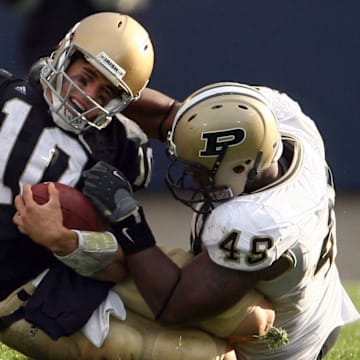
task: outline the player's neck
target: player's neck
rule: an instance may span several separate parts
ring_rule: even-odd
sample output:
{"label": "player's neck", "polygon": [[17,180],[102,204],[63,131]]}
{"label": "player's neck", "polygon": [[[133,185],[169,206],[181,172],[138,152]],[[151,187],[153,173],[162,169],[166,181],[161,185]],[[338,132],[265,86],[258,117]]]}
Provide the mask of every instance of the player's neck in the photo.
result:
{"label": "player's neck", "polygon": [[246,192],[252,192],[260,189],[266,186],[270,185],[277,180],[284,174],[285,170],[285,168],[278,163],[280,162],[277,162],[273,164],[268,168],[259,173],[256,178],[253,182],[247,184],[246,188]]}

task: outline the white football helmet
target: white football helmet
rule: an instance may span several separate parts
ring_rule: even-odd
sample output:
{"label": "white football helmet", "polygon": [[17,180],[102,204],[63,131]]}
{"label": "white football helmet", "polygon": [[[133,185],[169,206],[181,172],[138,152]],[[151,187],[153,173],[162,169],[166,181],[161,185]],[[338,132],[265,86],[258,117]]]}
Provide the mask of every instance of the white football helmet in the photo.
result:
{"label": "white football helmet", "polygon": [[[49,58],[45,59],[45,65],[41,68],[40,80],[44,90],[44,96],[50,107],[55,123],[64,129],[76,133],[80,133],[92,126],[100,130],[107,126],[115,113],[120,112],[133,100],[137,98],[149,81],[153,69],[154,57],[153,47],[148,33],[139,23],[129,16],[114,12],[101,12],[89,16],[80,21],[69,31]],[[74,57],[80,55],[93,66],[119,90],[119,97],[112,99],[107,105],[102,106],[90,97],[75,84],[66,73],[67,69]],[[93,106],[90,110],[84,111],[70,102],[69,95],[74,89],[87,99]],[[95,110],[101,113],[95,119],[89,120],[87,115]],[[70,84],[66,94],[61,94],[65,79]]]}
{"label": "white football helmet", "polygon": [[282,152],[282,143],[277,119],[264,96],[254,87],[237,83],[223,82],[206,86],[195,92],[186,99],[177,113],[171,130],[168,136],[168,152],[171,162],[166,174],[166,182],[175,197],[186,204],[195,208],[197,203],[223,201],[244,193],[247,182],[254,180],[257,173],[269,167],[273,162],[278,160]]}

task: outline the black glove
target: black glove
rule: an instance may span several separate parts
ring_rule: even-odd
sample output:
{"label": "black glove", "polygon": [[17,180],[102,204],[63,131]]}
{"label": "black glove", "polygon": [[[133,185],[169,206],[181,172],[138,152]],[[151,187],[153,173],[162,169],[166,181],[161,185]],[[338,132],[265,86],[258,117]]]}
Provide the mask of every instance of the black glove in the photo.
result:
{"label": "black glove", "polygon": [[115,235],[125,255],[135,253],[155,245],[155,240],[150,228],[147,223],[142,209],[138,203],[134,198],[131,186],[122,172],[111,165],[102,161],[100,161],[90,169],[83,172],[84,181],[83,193],[90,198],[98,209],[111,223],[113,227]]}
{"label": "black glove", "polygon": [[122,172],[111,165],[102,161],[97,163],[90,169],[83,172],[83,176],[85,180],[83,189],[83,193],[92,200],[94,204],[98,209],[111,223],[115,223],[127,217],[132,213],[136,212],[139,206],[133,196],[133,192],[130,184]]}

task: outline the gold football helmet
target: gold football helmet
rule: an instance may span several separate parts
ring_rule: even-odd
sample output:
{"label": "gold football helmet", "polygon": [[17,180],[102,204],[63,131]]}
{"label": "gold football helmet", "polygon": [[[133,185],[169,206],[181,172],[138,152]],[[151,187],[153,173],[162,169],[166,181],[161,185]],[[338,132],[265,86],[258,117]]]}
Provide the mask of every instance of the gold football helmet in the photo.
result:
{"label": "gold football helmet", "polygon": [[282,152],[282,144],[276,116],[260,91],[254,87],[237,83],[223,82],[206,86],[195,92],[186,99],[177,113],[171,130],[168,136],[168,153],[171,160],[166,176],[166,183],[176,198],[193,207],[195,203],[222,201],[238,195],[244,192],[247,182],[255,179],[257,173],[269,167],[273,161],[277,161]]}
{"label": "gold football helmet", "polygon": [[[101,129],[108,125],[115,113],[120,112],[133,100],[137,98],[150,79],[154,62],[154,51],[149,35],[142,25],[129,16],[114,12],[101,12],[89,16],[80,21],[67,33],[51,56],[47,58],[40,74],[40,79],[44,89],[45,98],[49,104],[54,120],[58,125],[66,130],[79,133],[92,126]],[[102,106],[88,96],[67,76],[66,71],[72,60],[76,54],[81,56],[92,65],[120,91],[117,98],[111,100],[106,106]],[[93,108],[84,112],[69,101],[69,89],[65,95],[61,93],[64,80],[69,81],[71,89],[75,89],[91,103]],[[96,109],[102,113],[91,121],[85,116]]]}

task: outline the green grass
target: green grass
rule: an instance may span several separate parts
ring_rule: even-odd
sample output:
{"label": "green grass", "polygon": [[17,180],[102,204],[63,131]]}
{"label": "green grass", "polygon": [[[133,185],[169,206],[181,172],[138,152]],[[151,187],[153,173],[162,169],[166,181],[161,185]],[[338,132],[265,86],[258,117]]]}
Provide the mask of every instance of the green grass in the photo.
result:
{"label": "green grass", "polygon": [[[326,360],[355,360],[360,359],[360,321],[355,322],[355,323],[345,326],[341,331],[339,339],[334,348],[330,352],[326,358]],[[360,310],[360,282],[345,282],[345,286],[357,309]]]}
{"label": "green grass", "polygon": [[[341,330],[340,336],[335,346],[331,351],[326,358],[326,360],[356,360],[360,359],[360,320],[355,323],[348,325]],[[0,343],[0,360],[28,360],[28,358]],[[357,309],[360,309],[360,282],[346,282],[345,286]]]}

